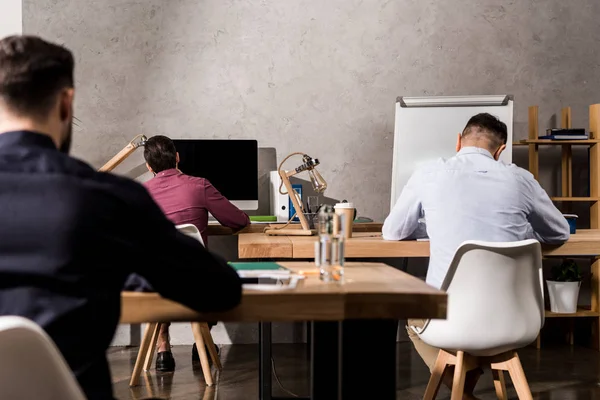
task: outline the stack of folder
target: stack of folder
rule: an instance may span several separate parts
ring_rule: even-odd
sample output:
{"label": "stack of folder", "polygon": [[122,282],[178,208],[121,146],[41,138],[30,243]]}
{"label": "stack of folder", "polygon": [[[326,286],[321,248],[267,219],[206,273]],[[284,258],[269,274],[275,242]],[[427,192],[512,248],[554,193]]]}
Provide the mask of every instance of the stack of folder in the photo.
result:
{"label": "stack of folder", "polygon": [[560,128],[556,129],[547,129],[546,135],[539,136],[539,139],[558,140],[586,140],[589,138],[587,133],[586,133],[585,129],[565,129]]}

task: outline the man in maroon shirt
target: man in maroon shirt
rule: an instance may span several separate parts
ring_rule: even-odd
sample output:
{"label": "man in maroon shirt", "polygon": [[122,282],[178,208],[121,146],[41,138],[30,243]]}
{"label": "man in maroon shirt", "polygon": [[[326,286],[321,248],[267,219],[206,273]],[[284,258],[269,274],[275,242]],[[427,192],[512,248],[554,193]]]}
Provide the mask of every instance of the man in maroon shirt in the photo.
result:
{"label": "man in maroon shirt", "polygon": [[[172,140],[164,136],[155,136],[148,139],[144,147],[144,156],[148,170],[156,176],[144,184],[150,194],[166,216],[176,225],[185,224],[193,224],[198,228],[206,245],[207,241],[206,232],[209,212],[218,220],[221,225],[235,229],[242,229],[250,223],[248,216],[234,205],[217,190],[207,179],[186,175],[178,170],[179,156]],[[162,324],[159,336],[158,354],[156,361],[156,369],[160,371],[173,371],[176,366],[170,348],[168,328],[168,324]],[[193,348],[193,359],[197,359],[197,350]]]}

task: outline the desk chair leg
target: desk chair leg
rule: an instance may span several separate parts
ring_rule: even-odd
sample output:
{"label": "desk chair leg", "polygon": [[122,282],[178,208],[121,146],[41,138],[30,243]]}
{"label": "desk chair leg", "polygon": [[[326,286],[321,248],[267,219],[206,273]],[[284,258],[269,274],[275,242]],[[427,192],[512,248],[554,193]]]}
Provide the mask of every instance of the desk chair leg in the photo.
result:
{"label": "desk chair leg", "polygon": [[220,359],[215,348],[215,345],[211,334],[210,329],[207,323],[200,323],[200,326],[204,340],[210,356],[216,368],[220,371],[222,370],[222,367]]}
{"label": "desk chair leg", "polygon": [[507,400],[507,396],[505,380],[503,371],[501,370],[492,370],[492,372],[494,383],[496,393],[498,400]]}
{"label": "desk chair leg", "polygon": [[451,400],[462,400],[463,395],[467,369],[465,363],[465,355],[463,351],[458,351],[456,357],[456,362],[453,383],[452,389]]}
{"label": "desk chair leg", "polygon": [[512,381],[516,391],[518,395],[519,400],[532,400],[532,395],[521,363],[517,353],[514,351],[514,355],[511,360],[507,362],[508,370]]}
{"label": "desk chair leg", "polygon": [[517,352],[513,351],[511,352],[507,352],[495,357],[491,364],[492,370],[497,370],[508,371],[518,396],[519,400],[532,400],[532,395],[519,358]]}
{"label": "desk chair leg", "polygon": [[158,335],[161,328],[161,323],[156,323],[154,329],[151,339],[150,345],[147,352],[145,357],[145,361],[143,366],[143,370],[146,371],[150,370],[157,344]]}
{"label": "desk chair leg", "polygon": [[213,381],[209,363],[206,349],[206,345],[202,334],[201,323],[192,323],[192,329],[200,360],[203,373],[207,386],[213,386]]}
{"label": "desk chair leg", "polygon": [[442,350],[440,350],[437,358],[431,373],[431,376],[429,381],[424,395],[423,400],[434,400],[436,397],[442,382],[442,380],[448,364],[448,353]]}
{"label": "desk chair leg", "polygon": [[134,386],[138,385],[140,376],[148,349],[151,344],[151,341],[154,330],[156,327],[157,323],[151,323],[146,325],[147,326],[142,339],[138,353],[136,361],[132,375],[129,386]]}

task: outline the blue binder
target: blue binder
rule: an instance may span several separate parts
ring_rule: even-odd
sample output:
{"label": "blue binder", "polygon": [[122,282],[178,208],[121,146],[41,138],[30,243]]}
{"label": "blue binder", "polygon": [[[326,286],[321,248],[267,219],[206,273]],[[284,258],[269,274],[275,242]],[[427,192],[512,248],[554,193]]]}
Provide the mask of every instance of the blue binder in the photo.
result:
{"label": "blue binder", "polygon": [[[302,202],[302,185],[300,184],[292,184],[292,189],[298,193],[300,198],[300,202]],[[295,208],[292,202],[291,198],[289,198],[289,208],[288,206],[289,212],[289,217],[287,218],[291,218],[296,212]],[[299,222],[299,218],[297,216],[292,220],[295,222]],[[293,195],[292,193],[290,196]]]}

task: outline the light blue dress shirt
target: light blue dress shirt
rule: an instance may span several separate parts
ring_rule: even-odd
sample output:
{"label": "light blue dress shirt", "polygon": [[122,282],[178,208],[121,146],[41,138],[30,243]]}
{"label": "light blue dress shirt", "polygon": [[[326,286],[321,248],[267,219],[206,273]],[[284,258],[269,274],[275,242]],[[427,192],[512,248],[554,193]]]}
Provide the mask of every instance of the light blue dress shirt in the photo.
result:
{"label": "light blue dress shirt", "polygon": [[[559,244],[569,239],[569,226],[562,214],[554,205],[544,190],[529,172],[512,164],[510,165],[495,160],[487,150],[475,147],[465,147],[454,157],[435,161],[418,168],[409,179],[392,211],[386,219],[382,229],[384,240],[400,240],[419,237],[421,228],[425,228],[430,241],[430,259],[426,282],[437,288],[441,286],[456,250],[465,240],[477,240],[497,242],[515,241],[534,238],[543,243]],[[423,216],[426,222],[426,227],[419,221]]]}

